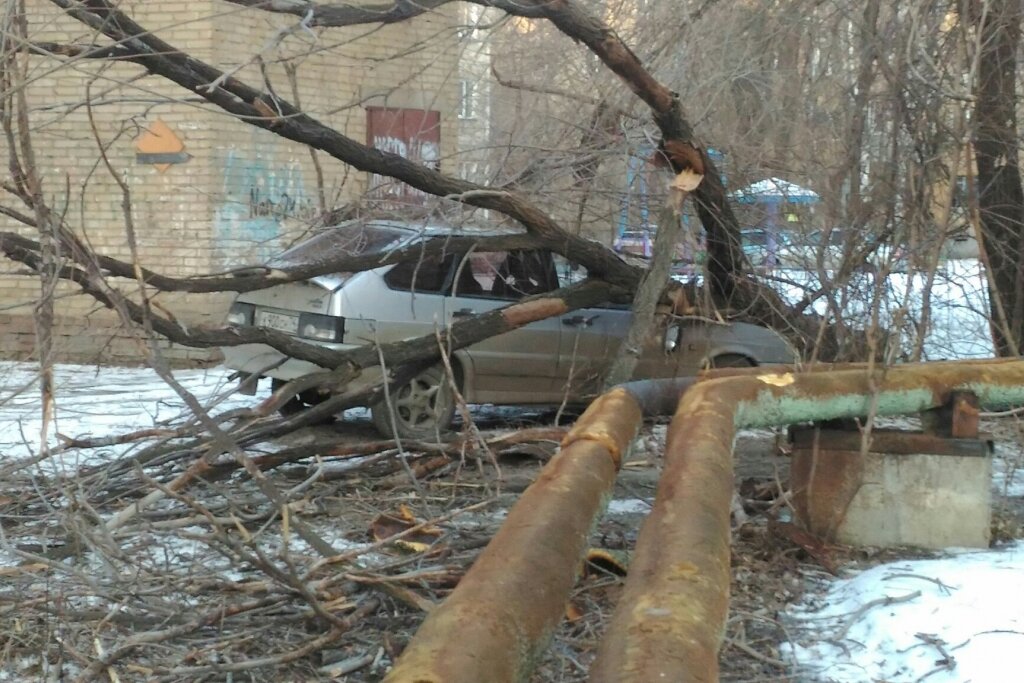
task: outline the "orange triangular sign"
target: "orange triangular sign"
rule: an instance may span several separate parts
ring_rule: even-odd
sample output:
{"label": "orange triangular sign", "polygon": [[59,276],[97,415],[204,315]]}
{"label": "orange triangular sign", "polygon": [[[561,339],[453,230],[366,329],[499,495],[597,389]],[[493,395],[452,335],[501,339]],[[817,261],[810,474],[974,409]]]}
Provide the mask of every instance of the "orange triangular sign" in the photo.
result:
{"label": "orange triangular sign", "polygon": [[170,127],[160,120],[156,120],[143,135],[136,140],[137,159],[142,163],[152,163],[161,173],[166,171],[175,161],[166,162],[163,160],[179,155],[183,161],[186,157],[182,154],[186,146]]}

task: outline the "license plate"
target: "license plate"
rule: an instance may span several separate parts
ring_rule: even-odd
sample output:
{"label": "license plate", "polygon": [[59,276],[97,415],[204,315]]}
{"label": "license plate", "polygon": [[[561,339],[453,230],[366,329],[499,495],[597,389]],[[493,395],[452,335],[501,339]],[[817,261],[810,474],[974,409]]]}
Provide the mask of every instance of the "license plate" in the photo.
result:
{"label": "license plate", "polygon": [[298,330],[298,316],[290,315],[267,311],[257,311],[255,315],[255,325],[290,334],[296,334]]}

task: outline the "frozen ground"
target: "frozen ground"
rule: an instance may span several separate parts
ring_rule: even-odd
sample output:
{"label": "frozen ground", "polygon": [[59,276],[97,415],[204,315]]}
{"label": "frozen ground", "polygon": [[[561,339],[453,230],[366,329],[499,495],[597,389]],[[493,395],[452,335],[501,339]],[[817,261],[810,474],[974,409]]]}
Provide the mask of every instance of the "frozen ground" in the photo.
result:
{"label": "frozen ground", "polygon": [[[983,271],[977,259],[950,260],[941,264],[930,283],[924,274],[892,273],[883,279],[871,273],[856,273],[844,287],[834,293],[834,307],[823,297],[816,300],[812,307],[818,314],[834,320],[836,307],[847,322],[868,327],[876,310],[879,324],[899,331],[898,357],[911,354],[920,330],[924,329],[923,360],[982,358],[993,356],[993,347],[990,334],[986,284]],[[800,301],[807,293],[821,289],[823,280],[817,273],[795,270],[780,270],[771,274],[777,279],[776,288],[784,298],[794,303]],[[925,306],[925,291],[929,291],[927,302],[929,317],[925,326],[921,313]],[[835,273],[825,272],[825,281],[828,285]]]}
{"label": "frozen ground", "polygon": [[[837,581],[815,577],[803,601],[788,608],[781,619],[791,639],[779,654],[796,668],[799,681],[929,683],[970,681],[981,683],[1024,680],[1024,543],[989,552],[959,552],[942,559],[903,561],[848,572]],[[47,437],[52,447],[61,444],[57,435],[101,437],[180,422],[184,412],[182,399],[150,370],[60,366],[57,370],[57,408],[55,421]],[[924,347],[925,359],[990,356],[983,278],[975,262],[950,262],[937,274],[931,296],[931,318]],[[0,466],[36,455],[40,440],[39,400],[33,365],[0,362]],[[879,287],[873,276],[864,273],[840,299],[846,315],[865,319],[871,311],[852,302],[868,293],[877,294],[882,324],[902,322],[901,354],[910,350],[922,303],[923,277],[894,273]],[[993,488],[1024,506],[1020,426],[1011,418],[998,423]],[[177,382],[216,412],[253,403],[253,398],[233,395],[225,369],[175,372]],[[85,456],[70,450],[43,465],[45,471],[71,472],[86,463],[123,455],[132,445],[94,449]],[[611,502],[610,518],[628,518],[629,526],[649,509],[650,498],[633,496]],[[794,299],[815,283],[807,273],[782,273],[790,282],[782,288]],[[508,418],[505,409],[483,409],[477,416],[499,422]],[[195,562],[199,556],[180,544],[181,563]],[[348,549],[352,540],[340,535],[330,541]],[[769,441],[771,432],[744,436]],[[499,518],[503,510],[493,510],[480,517]],[[825,314],[825,303],[819,302],[816,309]],[[10,564],[10,558],[0,558],[0,565]]]}
{"label": "frozen ground", "polygon": [[[789,609],[783,619],[794,640],[782,652],[797,665],[803,680],[917,682],[926,674],[928,682],[1020,680],[1002,672],[1024,669],[1024,544],[988,553],[960,553],[946,559],[884,564],[830,583],[817,579],[811,597]],[[183,414],[183,403],[176,393],[148,369],[106,368],[100,375],[93,367],[62,365],[57,368],[57,413],[50,443],[59,444],[55,434],[99,437],[178,422]],[[32,457],[38,450],[40,423],[35,368],[28,364],[0,363],[0,452],[4,461]],[[231,395],[225,369],[178,371],[174,377],[204,405],[220,411],[252,403],[251,397]],[[1024,475],[1020,474],[1021,455],[1012,424],[1002,421],[998,434],[993,487],[1009,497],[1024,495]],[[650,499],[628,498],[611,502],[610,516],[646,514]],[[70,471],[81,463],[73,450],[48,467]],[[125,445],[93,451],[88,457],[101,460],[123,452]],[[183,563],[195,561],[191,548],[177,545]],[[775,434],[762,429],[743,438],[771,440]],[[652,438],[663,436],[664,428],[659,426]],[[495,417],[491,412],[484,408],[480,416]],[[347,546],[344,538],[331,540]]]}
{"label": "frozen ground", "polygon": [[795,659],[801,680],[847,683],[882,681],[889,683],[1004,683],[1010,683],[1024,679],[1024,562],[1024,542],[988,552],[961,552],[944,559],[897,562],[878,566],[824,586],[824,593],[814,595],[789,610],[784,621],[796,641],[783,646],[783,653]]}
{"label": "frozen ground", "polygon": [[[55,372],[55,416],[46,439],[51,447],[59,445],[58,434],[74,437],[106,437],[134,430],[180,424],[187,411],[181,398],[151,370],[144,368],[102,368],[80,365],[57,365]],[[42,429],[37,367],[28,363],[0,362],[0,461],[31,457],[40,451]],[[251,398],[232,394],[236,383],[227,383],[228,373],[223,367],[204,370],[175,371],[174,376],[184,389],[196,396],[202,405],[216,412],[252,403]],[[107,458],[115,451],[111,448],[98,450],[90,457]],[[84,463],[67,461],[70,467]]]}
{"label": "frozen ground", "polygon": [[[891,562],[870,567],[847,565],[839,579],[816,573],[808,577],[809,587],[802,601],[787,608],[780,618],[791,640],[780,648],[783,658],[797,667],[796,680],[807,682],[847,683],[875,682],[896,683],[1010,683],[1024,679],[1024,542],[1019,541],[990,551],[952,550],[941,558]],[[994,438],[993,483],[996,513],[1009,506],[1019,515],[1024,498],[1024,481],[1021,425],[1017,418],[983,420],[981,428]],[[879,421],[883,426],[910,429],[920,428],[917,418],[895,417]]]}

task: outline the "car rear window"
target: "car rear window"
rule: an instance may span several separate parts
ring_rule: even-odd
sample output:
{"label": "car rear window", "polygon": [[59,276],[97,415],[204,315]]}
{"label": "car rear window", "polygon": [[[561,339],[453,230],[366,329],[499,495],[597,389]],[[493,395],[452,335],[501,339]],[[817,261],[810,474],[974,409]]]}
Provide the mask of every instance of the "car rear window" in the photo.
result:
{"label": "car rear window", "polygon": [[512,300],[555,290],[558,285],[554,267],[549,252],[527,250],[519,250],[510,252],[473,252],[460,268],[455,288],[457,296],[472,296]]}
{"label": "car rear window", "polygon": [[328,230],[288,250],[271,261],[271,265],[281,265],[314,264],[325,258],[334,258],[340,255],[356,256],[368,252],[379,251],[409,236],[408,232],[380,225],[352,224]]}
{"label": "car rear window", "polygon": [[455,254],[433,255],[418,259],[406,261],[399,263],[385,274],[384,278],[386,283],[391,289],[427,293],[443,293],[446,288],[448,275],[455,262]]}

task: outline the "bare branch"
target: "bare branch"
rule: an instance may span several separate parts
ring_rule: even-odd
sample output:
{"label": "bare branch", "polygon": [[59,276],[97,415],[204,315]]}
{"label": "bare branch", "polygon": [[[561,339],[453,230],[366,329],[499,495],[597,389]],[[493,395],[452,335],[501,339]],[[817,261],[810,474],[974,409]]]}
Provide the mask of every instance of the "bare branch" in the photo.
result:
{"label": "bare branch", "polygon": [[[321,123],[278,96],[269,104],[267,95],[233,77],[223,78],[222,72],[163,41],[105,0],[90,0],[84,3],[67,0],[50,0],[69,15],[117,42],[115,53],[93,46],[78,46],[78,54],[83,57],[119,55],[119,59],[138,63],[150,71],[196,93],[244,122],[321,151],[359,170],[389,176],[435,196],[453,198],[473,206],[498,211],[518,221],[545,246],[561,253],[569,252],[593,274],[612,283],[628,287],[635,284],[639,274],[609,250],[563,230],[554,219],[522,195],[511,192],[496,192],[489,188],[448,176],[396,154],[375,149],[360,143]],[[66,53],[77,49],[70,46],[45,45],[53,53]],[[220,83],[221,87],[209,89],[210,83]]]}
{"label": "bare branch", "polygon": [[375,23],[388,24],[400,22],[429,12],[454,0],[422,0],[415,2],[408,0],[398,0],[390,4],[360,6],[348,4],[344,5],[326,5],[300,0],[225,0],[232,4],[259,9],[276,13],[288,14],[301,18],[304,25],[311,27],[341,27]]}
{"label": "bare branch", "polygon": [[[471,249],[490,250],[524,249],[536,246],[537,240],[525,234],[480,237],[465,235],[442,236],[429,239],[382,254],[378,252],[359,255],[337,254],[317,262],[276,267],[257,265],[237,268],[229,274],[201,275],[182,278],[168,276],[140,267],[141,277],[146,284],[162,291],[200,293],[231,291],[236,292],[248,292],[290,282],[300,281],[326,274],[344,272],[354,273],[390,265],[411,259],[428,257],[445,253],[467,251]],[[0,252],[17,261],[24,262],[25,253],[39,253],[40,243],[14,233],[0,231]],[[124,261],[92,252],[76,254],[83,266],[86,258],[113,277],[136,278],[135,265]]]}

